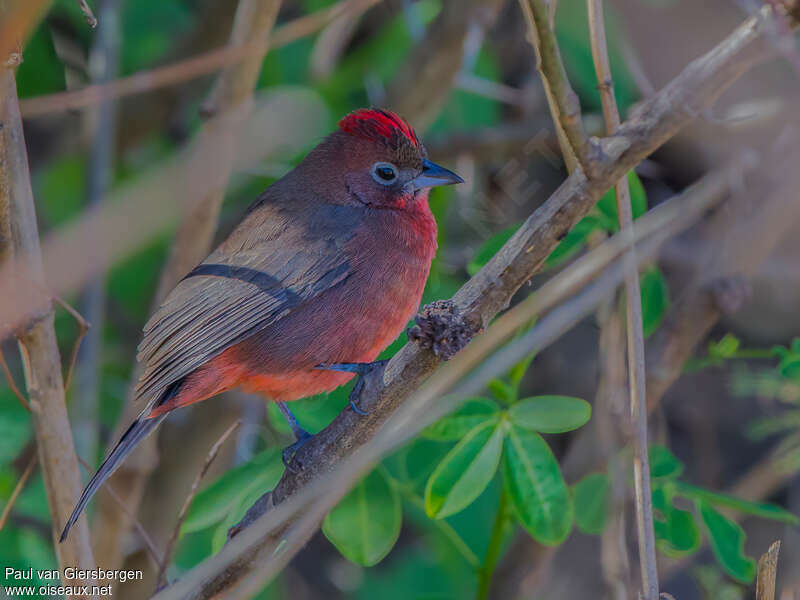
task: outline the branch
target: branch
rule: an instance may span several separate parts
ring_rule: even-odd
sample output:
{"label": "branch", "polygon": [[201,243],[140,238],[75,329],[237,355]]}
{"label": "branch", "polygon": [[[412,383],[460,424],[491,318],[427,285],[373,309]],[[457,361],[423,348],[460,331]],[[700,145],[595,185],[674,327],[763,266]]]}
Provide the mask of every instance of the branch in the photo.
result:
{"label": "branch", "polygon": [[590,142],[584,130],[578,97],[570,85],[561,57],[552,23],[551,14],[547,0],[520,0],[520,4],[529,26],[529,40],[534,47],[537,59],[537,68],[540,74],[562,152],[567,168],[570,173],[580,168],[585,174],[591,174]]}
{"label": "branch", "polygon": [[[215,140],[215,182],[199,201],[193,201],[186,207],[159,282],[155,301],[157,305],[186,273],[206,256],[212,243],[225,190],[233,168],[234,148],[249,114],[254,90],[281,0],[240,0],[234,20],[230,44],[233,48],[255,47],[258,51],[250,50],[244,59],[230,66],[221,73],[204,108],[205,113],[212,117],[220,113],[224,118],[209,120],[198,135]],[[120,493],[130,513],[137,514],[147,481],[155,466],[157,434],[153,434],[141,443],[141,448],[111,477],[110,484]],[[96,547],[110,569],[121,565],[123,538],[132,525],[131,521],[107,495],[102,495],[99,504]],[[140,409],[129,400],[119,422],[117,437],[121,434]],[[136,382],[141,371],[135,367],[132,382]]]}
{"label": "branch", "polygon": [[[632,245],[628,255],[628,270],[625,281],[628,372],[631,419],[634,431],[633,440],[633,464],[637,533],[642,591],[642,596],[648,600],[658,600],[659,594],[648,448],[648,431],[645,364],[645,353],[640,285],[635,251]],[[620,127],[620,117],[615,97],[606,40],[602,0],[587,0],[591,48],[601,96],[601,101],[608,135],[614,135]],[[633,219],[629,185],[626,173],[615,186],[620,230],[626,238],[632,235]]]}
{"label": "branch", "polygon": [[767,552],[762,555],[758,562],[757,571],[756,594],[756,600],[774,600],[777,575],[777,568],[781,542],[778,540],[771,544]]}
{"label": "branch", "polygon": [[[25,378],[36,437],[39,461],[41,465],[52,519],[53,541],[57,539],[59,530],[70,514],[74,499],[81,490],[80,472],[66,410],[60,358],[54,328],[53,304],[48,304],[44,311],[16,334],[25,370]],[[18,105],[14,72],[5,68],[0,73],[0,95],[3,111],[0,115],[0,143],[3,159],[4,183],[0,197],[0,220],[10,223],[11,235],[1,253],[8,259],[13,257],[14,266],[24,266],[37,285],[45,286],[34,204],[27,161],[27,154]],[[91,569],[95,566],[85,519],[81,519],[73,539],[63,545],[55,544],[59,566]]]}

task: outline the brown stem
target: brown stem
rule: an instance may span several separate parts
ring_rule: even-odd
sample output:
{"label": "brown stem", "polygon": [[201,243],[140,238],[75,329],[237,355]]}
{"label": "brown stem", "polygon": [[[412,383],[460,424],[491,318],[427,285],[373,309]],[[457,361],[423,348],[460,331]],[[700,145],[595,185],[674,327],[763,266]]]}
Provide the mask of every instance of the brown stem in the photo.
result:
{"label": "brown stem", "polygon": [[[635,252],[632,245],[628,255],[628,269],[625,282],[628,371],[630,402],[630,411],[633,427],[633,459],[636,517],[642,590],[642,596],[648,600],[658,600],[659,595],[652,507],[652,497],[649,472],[645,355],[640,285]],[[591,47],[595,69],[600,89],[601,100],[608,136],[616,134],[620,124],[620,116],[615,97],[607,49],[602,0],[587,0]],[[616,185],[616,198],[620,228],[624,236],[631,236],[633,221],[628,175],[622,177]]]}
{"label": "brown stem", "polygon": [[[47,309],[16,334],[24,368],[26,384],[36,437],[39,461],[41,465],[52,519],[53,542],[58,538],[59,530],[68,517],[81,487],[80,473],[66,410],[60,358],[54,327],[53,306],[48,303]],[[35,210],[27,160],[27,153],[18,105],[15,76],[9,68],[0,71],[0,95],[3,99],[0,134],[7,182],[0,197],[0,222],[7,218],[11,224],[10,246],[2,251],[7,258],[13,256],[14,265],[24,266],[26,272],[38,287],[45,287]],[[72,537],[64,544],[55,544],[59,566],[92,569],[95,565],[85,519],[81,519]]]}
{"label": "brown stem", "polygon": [[15,487],[0,516],[0,530],[2,530],[19,495],[22,491],[29,477],[32,473],[37,463],[38,458],[36,454],[33,454]]}
{"label": "brown stem", "polygon": [[240,425],[242,421],[238,420],[226,429],[210,449],[205,461],[194,480],[178,515],[175,526],[165,548],[156,580],[156,591],[167,584],[167,570],[171,561],[180,532],[182,526],[187,516],[189,508],[196,494],[200,484],[218,454],[221,447],[228,438]]}
{"label": "brown stem", "polygon": [[586,174],[590,174],[591,160],[589,153],[589,139],[584,131],[580,106],[578,97],[570,85],[563,63],[553,27],[550,9],[546,0],[520,0],[520,4],[529,26],[530,41],[536,52],[537,64],[566,165],[570,174],[579,168]]}

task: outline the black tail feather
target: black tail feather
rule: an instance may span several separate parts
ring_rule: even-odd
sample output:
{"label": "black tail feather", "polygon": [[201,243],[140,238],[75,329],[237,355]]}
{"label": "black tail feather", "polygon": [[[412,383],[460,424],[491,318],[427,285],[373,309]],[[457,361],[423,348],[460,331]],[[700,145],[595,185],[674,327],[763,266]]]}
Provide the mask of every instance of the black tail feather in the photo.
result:
{"label": "black tail feather", "polygon": [[60,537],[60,542],[64,542],[71,528],[79,518],[88,503],[101,486],[113,473],[117,469],[128,454],[164,420],[166,414],[149,419],[140,415],[125,432],[117,444],[100,466],[83,491]]}

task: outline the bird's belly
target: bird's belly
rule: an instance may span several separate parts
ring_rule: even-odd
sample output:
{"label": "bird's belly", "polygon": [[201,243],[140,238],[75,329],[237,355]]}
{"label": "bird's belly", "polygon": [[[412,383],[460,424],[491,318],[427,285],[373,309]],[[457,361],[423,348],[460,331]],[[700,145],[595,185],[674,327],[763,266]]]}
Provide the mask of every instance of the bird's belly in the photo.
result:
{"label": "bird's belly", "polygon": [[224,353],[231,361],[246,365],[238,384],[247,391],[263,394],[274,400],[288,401],[334,390],[351,379],[353,374],[316,369],[316,365],[341,362],[372,362],[403,330],[418,308],[428,271],[428,265],[423,265],[412,272],[394,273],[389,270],[376,274],[374,279],[358,281],[331,290],[308,305],[288,315],[268,331],[244,341]]}

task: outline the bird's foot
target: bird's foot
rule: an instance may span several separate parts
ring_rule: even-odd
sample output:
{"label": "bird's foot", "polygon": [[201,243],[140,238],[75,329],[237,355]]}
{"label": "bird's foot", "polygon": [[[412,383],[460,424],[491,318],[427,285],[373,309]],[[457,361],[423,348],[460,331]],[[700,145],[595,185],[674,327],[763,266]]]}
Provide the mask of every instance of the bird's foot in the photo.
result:
{"label": "bird's foot", "polygon": [[482,329],[480,324],[462,315],[457,306],[450,300],[439,300],[425,306],[415,318],[416,325],[407,330],[407,335],[409,339],[424,348],[430,349],[438,358],[447,361],[468,344],[474,335]]}
{"label": "bird's foot", "polygon": [[349,402],[350,406],[355,413],[365,417],[369,412],[358,407],[357,400],[364,386],[365,376],[377,369],[385,366],[388,360],[379,360],[368,363],[343,363],[321,364],[315,368],[320,369],[354,373],[358,375],[358,379],[349,396]]}
{"label": "bird's foot", "polygon": [[294,443],[284,448],[282,452],[282,462],[288,471],[297,472],[292,464],[292,460],[296,452],[310,440],[313,436],[301,426],[285,402],[277,402],[277,406],[287,421],[296,439]]}

